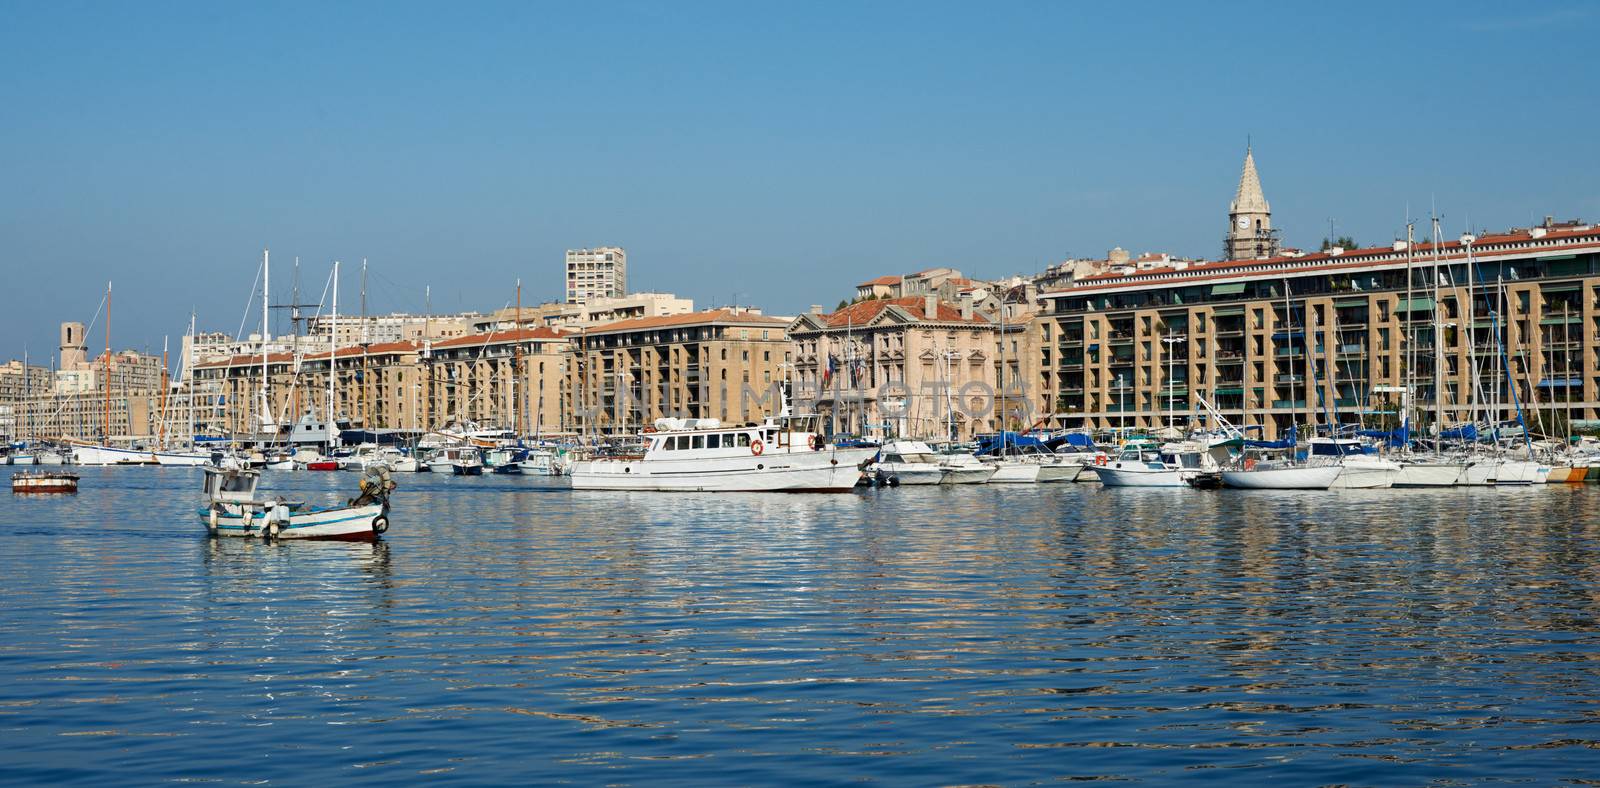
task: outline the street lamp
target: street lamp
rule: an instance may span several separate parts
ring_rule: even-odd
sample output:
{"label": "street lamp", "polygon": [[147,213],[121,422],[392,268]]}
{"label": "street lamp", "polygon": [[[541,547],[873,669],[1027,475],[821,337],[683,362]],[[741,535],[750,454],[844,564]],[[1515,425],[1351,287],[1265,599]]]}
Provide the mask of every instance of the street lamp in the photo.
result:
{"label": "street lamp", "polygon": [[1168,427],[1173,428],[1175,405],[1175,384],[1173,376],[1174,347],[1178,342],[1187,341],[1187,335],[1175,335],[1169,327],[1168,336],[1161,340],[1167,345],[1167,369],[1166,384],[1169,396],[1168,419]]}

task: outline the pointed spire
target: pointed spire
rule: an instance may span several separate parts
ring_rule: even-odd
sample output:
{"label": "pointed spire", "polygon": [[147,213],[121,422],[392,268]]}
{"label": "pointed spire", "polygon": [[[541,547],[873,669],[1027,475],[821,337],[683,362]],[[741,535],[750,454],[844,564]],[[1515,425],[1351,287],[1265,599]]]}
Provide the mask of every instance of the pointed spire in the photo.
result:
{"label": "pointed spire", "polygon": [[1247,150],[1236,195],[1230,206],[1230,214],[1251,213],[1270,213],[1270,207],[1263,194],[1251,148],[1247,143]]}

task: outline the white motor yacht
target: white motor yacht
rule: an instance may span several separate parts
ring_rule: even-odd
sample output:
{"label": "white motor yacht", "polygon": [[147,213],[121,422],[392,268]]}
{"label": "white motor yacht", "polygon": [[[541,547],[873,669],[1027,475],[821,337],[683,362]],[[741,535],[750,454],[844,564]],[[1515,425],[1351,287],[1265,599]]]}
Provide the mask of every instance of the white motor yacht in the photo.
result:
{"label": "white motor yacht", "polygon": [[816,429],[816,416],[781,416],[757,426],[725,427],[716,419],[657,419],[654,432],[644,434],[643,454],[592,459],[575,463],[571,476],[574,490],[690,491],[733,492],[783,491],[849,492],[855,486],[867,461],[877,453],[877,447],[851,448],[828,445]]}

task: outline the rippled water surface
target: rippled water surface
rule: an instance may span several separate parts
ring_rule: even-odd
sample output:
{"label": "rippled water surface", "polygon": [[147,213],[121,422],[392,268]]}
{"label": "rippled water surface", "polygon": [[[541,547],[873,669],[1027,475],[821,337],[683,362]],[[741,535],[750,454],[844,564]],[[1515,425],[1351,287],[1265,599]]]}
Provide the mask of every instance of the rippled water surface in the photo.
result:
{"label": "rippled water surface", "polygon": [[[199,472],[173,469],[86,469],[76,497],[11,498],[0,505],[0,780],[8,782],[494,782],[610,784],[806,783],[1013,784],[1067,779],[1376,784],[1519,781],[1545,785],[1600,777],[1599,488],[1264,493],[1102,489],[1095,485],[894,489],[828,496],[575,493],[538,479],[403,476],[389,535],[378,545],[210,540],[195,515]],[[263,486],[327,498],[354,485],[354,475],[268,473]]]}

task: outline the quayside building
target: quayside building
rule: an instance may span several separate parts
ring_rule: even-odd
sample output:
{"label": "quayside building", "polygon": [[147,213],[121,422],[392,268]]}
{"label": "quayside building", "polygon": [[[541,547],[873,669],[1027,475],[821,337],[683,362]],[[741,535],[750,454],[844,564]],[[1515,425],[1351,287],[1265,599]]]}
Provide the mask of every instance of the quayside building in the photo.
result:
{"label": "quayside building", "polygon": [[1494,419],[1483,408],[1498,401],[1502,418],[1514,418],[1519,405],[1530,424],[1600,426],[1600,228],[1573,221],[1432,243],[1397,242],[1385,247],[1305,253],[1277,250],[1265,221],[1258,233],[1256,219],[1266,208],[1243,195],[1244,209],[1259,212],[1232,226],[1229,251],[1262,250],[1262,257],[1143,270],[1125,270],[1081,279],[1070,289],[1046,292],[1038,319],[1037,384],[1058,426],[1100,428],[1182,426],[1203,414],[1202,397],[1237,425],[1257,425],[1274,438],[1291,426],[1337,419],[1343,423],[1394,424],[1401,399],[1410,391],[1423,430],[1440,417],[1448,424]]}

